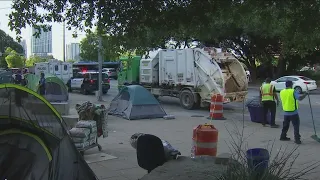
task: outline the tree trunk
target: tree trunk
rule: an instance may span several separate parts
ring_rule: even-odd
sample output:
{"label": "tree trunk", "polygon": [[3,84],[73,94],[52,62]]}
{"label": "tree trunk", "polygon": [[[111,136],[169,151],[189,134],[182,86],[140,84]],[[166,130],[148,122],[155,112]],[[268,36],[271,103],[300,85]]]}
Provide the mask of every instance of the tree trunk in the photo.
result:
{"label": "tree trunk", "polygon": [[254,66],[249,66],[248,68],[250,72],[250,77],[252,82],[256,82],[257,80],[257,68],[254,64]]}
{"label": "tree trunk", "polygon": [[278,63],[276,76],[277,78],[283,76],[285,74],[286,68],[286,60],[281,54],[278,60]]}

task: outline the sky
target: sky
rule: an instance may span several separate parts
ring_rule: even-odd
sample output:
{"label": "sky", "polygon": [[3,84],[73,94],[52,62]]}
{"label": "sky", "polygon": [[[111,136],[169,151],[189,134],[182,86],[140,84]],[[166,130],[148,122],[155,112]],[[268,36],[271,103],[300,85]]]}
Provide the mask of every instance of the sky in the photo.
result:
{"label": "sky", "polygon": [[[63,25],[62,24],[54,23],[52,25],[52,54],[56,59],[61,60],[63,59]],[[14,31],[10,31],[8,24],[9,20],[8,16],[12,11],[11,7],[12,1],[8,0],[0,0],[0,29],[7,33],[8,34],[15,39],[16,35]],[[32,37],[31,27],[26,27],[28,28],[22,29],[22,39],[25,39],[27,44],[27,56],[29,57],[31,54],[31,35]],[[83,32],[79,32],[77,38],[73,38],[72,35],[72,31],[68,31],[67,28],[65,32],[66,36],[66,44],[73,43],[78,43],[85,37],[85,33]]]}

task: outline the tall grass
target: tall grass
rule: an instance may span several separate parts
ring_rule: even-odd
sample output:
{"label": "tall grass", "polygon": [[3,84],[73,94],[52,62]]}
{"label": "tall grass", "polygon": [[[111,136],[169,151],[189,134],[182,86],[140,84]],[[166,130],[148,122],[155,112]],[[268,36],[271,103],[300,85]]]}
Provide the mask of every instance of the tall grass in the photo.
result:
{"label": "tall grass", "polygon": [[[227,130],[231,137],[231,141],[228,143],[230,149],[232,153],[231,160],[227,165],[226,169],[222,176],[221,176],[216,179],[223,180],[298,180],[307,179],[309,175],[315,172],[316,168],[319,168],[320,162],[312,162],[301,165],[300,163],[298,166],[297,158],[299,157],[299,153],[297,152],[298,146],[296,146],[293,148],[285,147],[281,147],[276,153],[274,150],[274,141],[266,147],[270,154],[269,166],[263,173],[259,174],[249,168],[248,163],[246,152],[248,149],[247,141],[250,136],[254,134],[254,133],[247,136],[244,135],[244,121],[241,128],[235,121],[233,124],[234,130],[230,131],[228,127]],[[294,167],[299,166],[299,169]]]}

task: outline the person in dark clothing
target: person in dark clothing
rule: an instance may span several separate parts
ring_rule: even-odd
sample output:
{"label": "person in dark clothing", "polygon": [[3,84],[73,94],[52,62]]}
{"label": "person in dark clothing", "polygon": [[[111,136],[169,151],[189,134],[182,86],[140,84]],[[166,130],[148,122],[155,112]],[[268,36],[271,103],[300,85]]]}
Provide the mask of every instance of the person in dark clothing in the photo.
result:
{"label": "person in dark clothing", "polygon": [[23,75],[22,75],[20,70],[18,70],[16,74],[13,75],[13,80],[15,84],[19,84],[19,86],[24,78]]}
{"label": "person in dark clothing", "polygon": [[294,133],[295,143],[297,144],[301,144],[300,135],[299,131],[300,121],[298,111],[299,106],[298,101],[302,100],[306,97],[308,92],[305,94],[300,96],[298,92],[293,89],[293,82],[291,81],[287,81],[286,84],[286,89],[282,90],[280,93],[280,97],[282,102],[282,106],[284,113],[284,118],[282,132],[280,138],[281,141],[288,141],[291,139],[287,137],[287,133],[290,125],[290,122],[292,122],[294,129]]}
{"label": "person in dark clothing", "polygon": [[40,95],[45,95],[45,89],[46,91],[45,85],[46,87],[46,82],[44,73],[41,73],[41,75],[39,83],[39,89]]}
{"label": "person in dark clothing", "polygon": [[[260,91],[260,99],[264,110],[264,114],[262,118],[262,124],[264,127],[267,123],[267,115],[270,110],[271,116],[270,128],[276,128],[280,127],[276,124],[275,125],[276,107],[278,103],[279,106],[279,100],[274,86],[269,83],[271,83],[271,79],[269,78],[267,78],[264,84],[261,86]],[[276,105],[275,99],[277,102],[277,104]]]}

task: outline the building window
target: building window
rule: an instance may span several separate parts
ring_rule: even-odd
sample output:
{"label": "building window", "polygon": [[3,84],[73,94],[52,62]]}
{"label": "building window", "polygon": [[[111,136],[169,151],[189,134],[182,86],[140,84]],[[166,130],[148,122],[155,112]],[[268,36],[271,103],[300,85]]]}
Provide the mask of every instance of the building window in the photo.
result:
{"label": "building window", "polygon": [[59,69],[58,65],[55,65],[55,71],[58,71]]}
{"label": "building window", "polygon": [[64,71],[67,71],[68,69],[67,65],[64,65]]}

